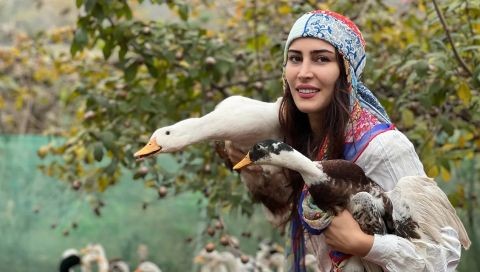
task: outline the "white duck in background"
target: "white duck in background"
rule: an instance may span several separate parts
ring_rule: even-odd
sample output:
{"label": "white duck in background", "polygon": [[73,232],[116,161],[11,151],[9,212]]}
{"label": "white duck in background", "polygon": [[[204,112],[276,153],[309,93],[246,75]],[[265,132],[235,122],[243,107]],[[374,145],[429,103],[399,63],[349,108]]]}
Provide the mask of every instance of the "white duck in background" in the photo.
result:
{"label": "white duck in background", "polygon": [[144,261],[140,263],[136,269],[135,272],[162,272],[162,271],[155,263],[148,261]]}
{"label": "white duck in background", "polygon": [[259,243],[258,249],[256,253],[256,264],[260,271],[267,271],[265,272],[272,271],[283,272],[283,268],[285,259],[284,249],[277,244],[270,241],[263,241]]}
{"label": "white duck in background", "polygon": [[194,260],[193,260],[195,264],[200,265],[200,272],[229,272],[228,267],[220,254],[217,250],[213,249],[203,248],[194,258]]}
{"label": "white duck in background", "polygon": [[82,272],[88,272],[92,271],[91,264],[96,262],[98,267],[98,272],[109,272],[109,263],[104,250],[103,246],[97,243],[93,244],[88,245],[80,251],[82,255]]}
{"label": "white duck in background", "polygon": [[81,265],[81,258],[80,253],[75,249],[71,248],[66,250],[62,253],[62,258],[59,265],[59,272],[69,272],[73,271],[74,268]]}
{"label": "white duck in background", "polygon": [[126,262],[122,260],[117,259],[115,260],[109,260],[109,266],[108,271],[111,272],[130,272],[130,268],[128,264]]}
{"label": "white duck in background", "polygon": [[[456,212],[444,192],[436,185],[435,181],[427,177],[417,176],[409,176],[400,179],[393,190],[383,194],[391,201],[394,208],[393,215],[394,233],[405,238],[414,238],[414,235],[410,234],[413,230],[420,238],[442,243],[441,228],[446,227],[452,227],[458,233],[460,242],[465,249],[469,248],[471,242],[461,220],[457,216]],[[273,140],[268,140],[257,143],[253,146],[245,158],[233,168],[238,169],[251,163],[262,164],[270,164],[294,170],[300,173],[310,190],[324,183],[346,183],[342,179],[352,181],[352,186],[359,182],[353,179],[361,176],[358,169],[363,172],[357,165],[349,161],[333,160],[314,162],[285,143]],[[376,196],[372,196],[369,208],[375,208],[381,211],[385,209],[384,202],[375,200]],[[349,206],[354,217],[356,211],[362,213],[369,212],[365,207],[353,204]],[[367,218],[366,222],[358,221],[363,230],[370,228],[368,224],[373,218]],[[349,186],[345,190],[353,190]],[[362,179],[366,178],[364,172]],[[316,194],[322,194],[321,190]],[[359,193],[364,195],[365,191]]]}
{"label": "white duck in background", "polygon": [[239,251],[235,250],[235,254],[229,251],[217,251],[214,244],[208,243],[194,258],[194,263],[200,265],[200,272],[252,272],[257,271],[255,262],[251,256],[241,254],[238,257]]}

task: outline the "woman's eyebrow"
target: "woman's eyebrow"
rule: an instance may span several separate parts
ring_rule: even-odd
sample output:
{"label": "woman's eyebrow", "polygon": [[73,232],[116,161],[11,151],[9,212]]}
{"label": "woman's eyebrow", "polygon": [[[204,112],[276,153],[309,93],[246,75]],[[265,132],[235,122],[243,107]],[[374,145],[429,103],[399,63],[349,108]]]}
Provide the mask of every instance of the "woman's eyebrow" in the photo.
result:
{"label": "woman's eyebrow", "polygon": [[332,54],[335,54],[335,52],[327,49],[317,49],[319,50],[314,50],[309,53],[313,54],[326,53]]}
{"label": "woman's eyebrow", "polygon": [[[319,50],[314,50],[310,51],[310,54],[314,54],[325,53],[335,54],[335,52],[327,49],[317,49]],[[293,49],[289,49],[288,52],[289,53],[294,53],[301,54],[302,52],[303,51]]]}
{"label": "woman's eyebrow", "polygon": [[288,53],[295,53],[299,54],[303,53],[299,50],[290,49],[289,48]]}

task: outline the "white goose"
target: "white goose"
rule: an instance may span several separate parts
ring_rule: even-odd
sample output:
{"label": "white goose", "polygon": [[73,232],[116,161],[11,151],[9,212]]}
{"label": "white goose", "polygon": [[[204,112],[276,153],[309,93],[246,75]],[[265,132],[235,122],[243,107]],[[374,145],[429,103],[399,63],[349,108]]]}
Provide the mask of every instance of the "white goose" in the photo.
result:
{"label": "white goose", "polygon": [[285,255],[282,248],[277,244],[270,241],[262,241],[259,245],[256,254],[256,263],[260,270],[266,272],[271,271],[284,272],[283,268],[285,260]]}
{"label": "white goose", "polygon": [[[261,140],[270,139],[281,139],[279,119],[279,111],[282,98],[278,98],[275,102],[270,103],[239,96],[231,96],[220,102],[213,111],[199,118],[191,118],[180,121],[172,125],[160,128],[155,131],[146,145],[134,154],[134,158],[141,159],[159,153],[169,153],[181,150],[192,144],[215,140],[228,141],[234,142],[237,147],[246,153],[253,144]],[[269,218],[272,222],[276,220],[275,215],[283,212],[285,208],[281,206],[287,202],[289,194],[286,180],[281,169],[274,166],[262,166],[265,179],[259,180],[243,179],[254,199],[262,201],[274,216]],[[242,171],[240,175],[246,175],[246,171]],[[274,184],[269,180],[275,180]]]}
{"label": "white goose", "polygon": [[270,103],[256,100],[241,96],[232,96],[225,99],[218,104],[213,111],[199,118],[191,118],[183,120],[172,125],[160,128],[154,132],[146,146],[134,154],[134,158],[143,158],[160,152],[169,153],[181,150],[190,145],[201,142],[213,140],[229,140],[234,142],[242,149],[246,152],[253,144],[261,140],[270,139],[281,139],[279,120],[278,116],[280,105],[282,99],[280,97],[276,102]]}
{"label": "white goose", "polygon": [[199,252],[194,258],[194,263],[200,265],[200,272],[228,272],[229,270],[224,258],[217,250],[213,249],[209,249],[206,247]]}
{"label": "white goose", "polygon": [[235,254],[229,251],[217,251],[213,243],[208,243],[194,258],[194,263],[201,265],[200,270],[202,272],[247,272],[260,271],[255,269],[257,267],[255,262],[251,256],[244,255],[236,256],[242,252],[236,251]]}
{"label": "white goose", "polygon": [[80,253],[75,249],[71,248],[66,250],[62,253],[62,258],[59,265],[59,272],[71,272],[77,266],[81,265],[81,258]]}
{"label": "white goose", "polygon": [[[456,230],[462,245],[465,249],[469,248],[471,242],[465,229],[455,210],[445,194],[436,184],[434,180],[426,177],[416,176],[408,176],[400,179],[393,190],[384,194],[391,200],[393,207],[393,217],[395,233],[400,236],[405,230],[403,224],[408,221],[408,227],[416,227],[412,230],[419,234],[422,239],[428,239],[442,244],[441,228],[449,226]],[[340,164],[335,161],[327,161],[313,162],[302,154],[283,142],[268,140],[257,143],[252,147],[244,159],[233,167],[238,169],[252,163],[274,165],[294,170],[300,173],[305,182],[311,189],[323,183],[341,183],[340,179],[351,180],[359,173],[351,173],[362,169],[352,162],[344,161]],[[374,202],[370,204],[381,210],[385,208],[382,202]],[[352,214],[364,208],[356,205],[352,205],[348,208],[353,209]],[[344,169],[331,168],[335,164]],[[411,230],[407,230],[407,238],[412,238],[408,234]],[[371,223],[367,221],[358,224]],[[411,223],[407,218],[413,221],[413,226]],[[414,202],[416,205],[407,205]]]}
{"label": "white goose", "polygon": [[110,260],[109,263],[109,272],[130,272],[130,268],[129,266],[125,261],[117,259],[118,260]]}
{"label": "white goose", "polygon": [[91,264],[96,262],[98,267],[98,272],[109,272],[109,263],[106,257],[105,251],[102,245],[97,243],[95,244],[90,244],[81,250],[82,258],[81,262],[82,264],[82,272],[88,272],[92,271]]}
{"label": "white goose", "polygon": [[162,272],[162,271],[155,263],[148,261],[144,261],[140,263],[136,269],[135,272]]}

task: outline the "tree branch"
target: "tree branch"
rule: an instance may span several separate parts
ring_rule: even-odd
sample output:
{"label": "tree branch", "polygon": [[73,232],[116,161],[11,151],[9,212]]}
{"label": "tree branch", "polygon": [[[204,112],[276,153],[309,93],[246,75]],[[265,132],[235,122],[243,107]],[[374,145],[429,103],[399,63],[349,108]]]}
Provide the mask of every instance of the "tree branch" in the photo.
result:
{"label": "tree branch", "polygon": [[473,74],[459,54],[456,48],[450,33],[450,31],[447,25],[443,15],[438,6],[436,0],[432,0],[433,3],[438,17],[446,33],[447,37],[448,40],[452,48],[455,57],[459,63],[462,67],[468,74],[472,78]]}

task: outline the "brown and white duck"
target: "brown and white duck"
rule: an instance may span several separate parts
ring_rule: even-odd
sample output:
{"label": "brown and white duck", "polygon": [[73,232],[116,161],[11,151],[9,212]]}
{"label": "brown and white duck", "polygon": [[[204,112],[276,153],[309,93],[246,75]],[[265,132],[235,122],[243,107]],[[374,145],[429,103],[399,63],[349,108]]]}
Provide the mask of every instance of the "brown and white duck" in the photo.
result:
{"label": "brown and white duck", "polygon": [[274,140],[265,140],[254,145],[244,159],[233,167],[239,169],[252,163],[274,165],[294,170],[300,173],[309,190],[315,204],[322,210],[335,214],[344,209],[349,209],[365,233],[393,233],[399,236],[409,239],[425,238],[442,244],[440,229],[449,226],[457,231],[462,246],[467,250],[471,243],[463,225],[445,194],[431,178],[419,176],[412,176],[401,178],[393,190],[389,192],[383,192],[380,187],[367,177],[361,168],[352,162],[344,160],[329,160],[316,162],[312,161],[285,143]]}

